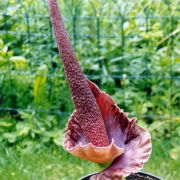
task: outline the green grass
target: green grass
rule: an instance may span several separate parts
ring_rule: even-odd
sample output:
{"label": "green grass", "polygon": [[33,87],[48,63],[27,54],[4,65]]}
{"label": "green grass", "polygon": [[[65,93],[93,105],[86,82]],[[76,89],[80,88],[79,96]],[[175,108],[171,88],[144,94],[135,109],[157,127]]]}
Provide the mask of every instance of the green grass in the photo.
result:
{"label": "green grass", "polygon": [[61,148],[57,148],[53,147],[53,148],[44,147],[43,149],[38,152],[33,152],[25,153],[21,154],[12,148],[1,149],[0,154],[0,180],[47,180],[45,179],[51,180],[55,180],[59,179],[64,180],[73,180],[77,179],[82,176],[95,171],[98,170],[98,165],[93,163],[84,161],[70,155]]}
{"label": "green grass", "polygon": [[163,148],[167,145],[163,144],[163,145],[161,144],[162,142],[158,140],[154,139],[156,140],[153,140],[153,150],[151,156],[149,160],[145,165],[144,170],[145,171],[149,172],[162,178],[165,180],[180,180],[180,173],[179,169],[180,165],[180,160],[174,160],[170,157],[168,148]]}
{"label": "green grass", "polygon": [[[50,147],[44,147],[36,152],[34,151],[26,153],[20,153],[14,148],[2,148],[1,146],[0,153],[0,180],[59,180],[57,179],[64,180],[76,180],[81,177],[87,174],[101,170],[97,164],[81,160],[77,158],[72,156],[66,152],[60,147],[56,147],[53,145]],[[180,180],[180,174],[178,171],[178,167],[180,167],[179,161],[172,160],[166,152],[162,148],[158,141],[154,140],[153,147],[153,152],[149,161],[145,164],[144,170],[159,176],[166,180]]]}

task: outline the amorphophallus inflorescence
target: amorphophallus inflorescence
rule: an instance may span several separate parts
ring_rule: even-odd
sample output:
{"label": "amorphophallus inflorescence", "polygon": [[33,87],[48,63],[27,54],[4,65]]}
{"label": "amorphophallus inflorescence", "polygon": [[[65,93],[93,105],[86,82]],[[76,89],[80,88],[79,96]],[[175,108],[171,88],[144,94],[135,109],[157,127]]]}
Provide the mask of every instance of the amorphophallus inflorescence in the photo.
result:
{"label": "amorphophallus inflorescence", "polygon": [[62,17],[58,8],[57,0],[48,0],[49,9],[52,25],[54,30],[57,43],[62,59],[66,75],[70,88],[73,102],[74,102],[75,109],[68,122],[65,133],[64,148],[70,153],[82,159],[83,159],[99,163],[111,163],[111,165],[101,172],[91,177],[91,179],[121,179],[121,177],[130,175],[132,173],[138,172],[149,158],[151,151],[151,138],[149,132],[136,124],[136,119],[134,118],[130,119],[126,113],[119,109],[113,100],[109,95],[102,91],[92,82],[87,79],[83,74],[77,59],[71,45],[63,23]]}

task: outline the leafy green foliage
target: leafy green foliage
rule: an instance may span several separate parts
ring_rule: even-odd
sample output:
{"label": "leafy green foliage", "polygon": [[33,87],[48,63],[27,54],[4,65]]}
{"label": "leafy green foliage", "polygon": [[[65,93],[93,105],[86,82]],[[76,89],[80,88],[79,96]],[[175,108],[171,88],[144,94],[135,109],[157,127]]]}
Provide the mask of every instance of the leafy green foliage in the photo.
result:
{"label": "leafy green foliage", "polygon": [[[139,123],[149,128],[153,136],[154,144],[153,154],[147,169],[161,176],[161,172],[168,179],[178,176],[174,169],[178,167],[179,153],[179,131],[180,83],[179,79],[180,73],[179,42],[178,0],[157,0],[156,2],[147,0],[133,0],[128,1],[116,0],[109,1],[101,0],[76,0],[59,0],[67,29],[73,46],[84,73],[103,90],[110,94],[119,106],[132,116],[137,116]],[[18,152],[28,153],[32,151],[39,151],[43,146],[61,145],[63,137],[63,130],[70,114],[73,110],[73,106],[67,83],[64,76],[63,67],[59,57],[51,27],[46,1],[39,0],[23,1],[14,0],[0,2],[0,37],[0,143],[7,147],[14,146]],[[57,163],[63,159],[64,163],[71,162],[72,166],[66,165],[71,169],[79,162],[64,153]],[[61,167],[56,169],[53,174],[57,173],[56,178],[68,176],[70,174]],[[15,164],[17,158],[11,157],[15,159],[12,167],[13,171],[21,172]],[[45,170],[38,175],[46,176]],[[77,171],[86,172],[78,166]],[[25,173],[25,179],[31,175]],[[168,163],[161,163],[163,158]],[[60,176],[57,171],[64,171]],[[156,167],[161,167],[159,173]],[[0,175],[5,171],[0,169]],[[173,171],[167,173],[167,169]],[[3,158],[0,162],[3,165]],[[87,163],[87,170],[90,163]],[[48,158],[45,154],[44,159]],[[7,177],[11,177],[10,173]]]}

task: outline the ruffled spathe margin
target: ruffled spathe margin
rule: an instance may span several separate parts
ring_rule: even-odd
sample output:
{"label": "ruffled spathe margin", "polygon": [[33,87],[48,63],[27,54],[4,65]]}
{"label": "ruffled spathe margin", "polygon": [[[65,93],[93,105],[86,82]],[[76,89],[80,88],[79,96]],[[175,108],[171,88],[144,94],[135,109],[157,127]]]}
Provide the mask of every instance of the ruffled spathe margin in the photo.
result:
{"label": "ruffled spathe margin", "polygon": [[91,179],[95,179],[97,180],[121,178],[123,176],[127,176],[131,174],[131,173],[135,173],[142,169],[143,165],[148,159],[150,155],[151,151],[151,137],[148,131],[137,125],[135,118],[130,119],[127,114],[120,110],[110,96],[104,92],[100,91],[98,87],[95,84],[88,80],[89,87],[90,87],[92,92],[101,111],[103,117],[109,140],[110,140],[110,145],[106,147],[98,147],[94,146],[87,140],[82,131],[80,124],[78,124],[78,115],[75,110],[67,124],[65,136],[64,147],[67,151],[76,156],[80,158],[95,162],[101,163],[108,162],[113,162],[110,166],[101,172],[93,176]]}

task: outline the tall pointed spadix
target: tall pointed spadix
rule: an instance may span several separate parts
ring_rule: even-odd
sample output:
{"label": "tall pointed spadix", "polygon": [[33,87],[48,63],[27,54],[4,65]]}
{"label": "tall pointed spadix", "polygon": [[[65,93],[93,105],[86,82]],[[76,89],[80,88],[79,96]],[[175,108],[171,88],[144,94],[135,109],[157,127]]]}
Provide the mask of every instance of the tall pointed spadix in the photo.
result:
{"label": "tall pointed spadix", "polygon": [[55,34],[58,47],[61,54],[62,59],[67,79],[69,83],[73,101],[75,106],[77,117],[76,115],[76,120],[82,129],[83,132],[89,142],[96,146],[102,147],[103,146],[108,146],[109,142],[103,118],[100,111],[99,107],[96,102],[96,100],[87,82],[87,80],[83,74],[80,67],[75,55],[68,38],[59,9],[58,8],[57,0],[48,0],[49,9],[51,18],[52,25],[54,29]]}

